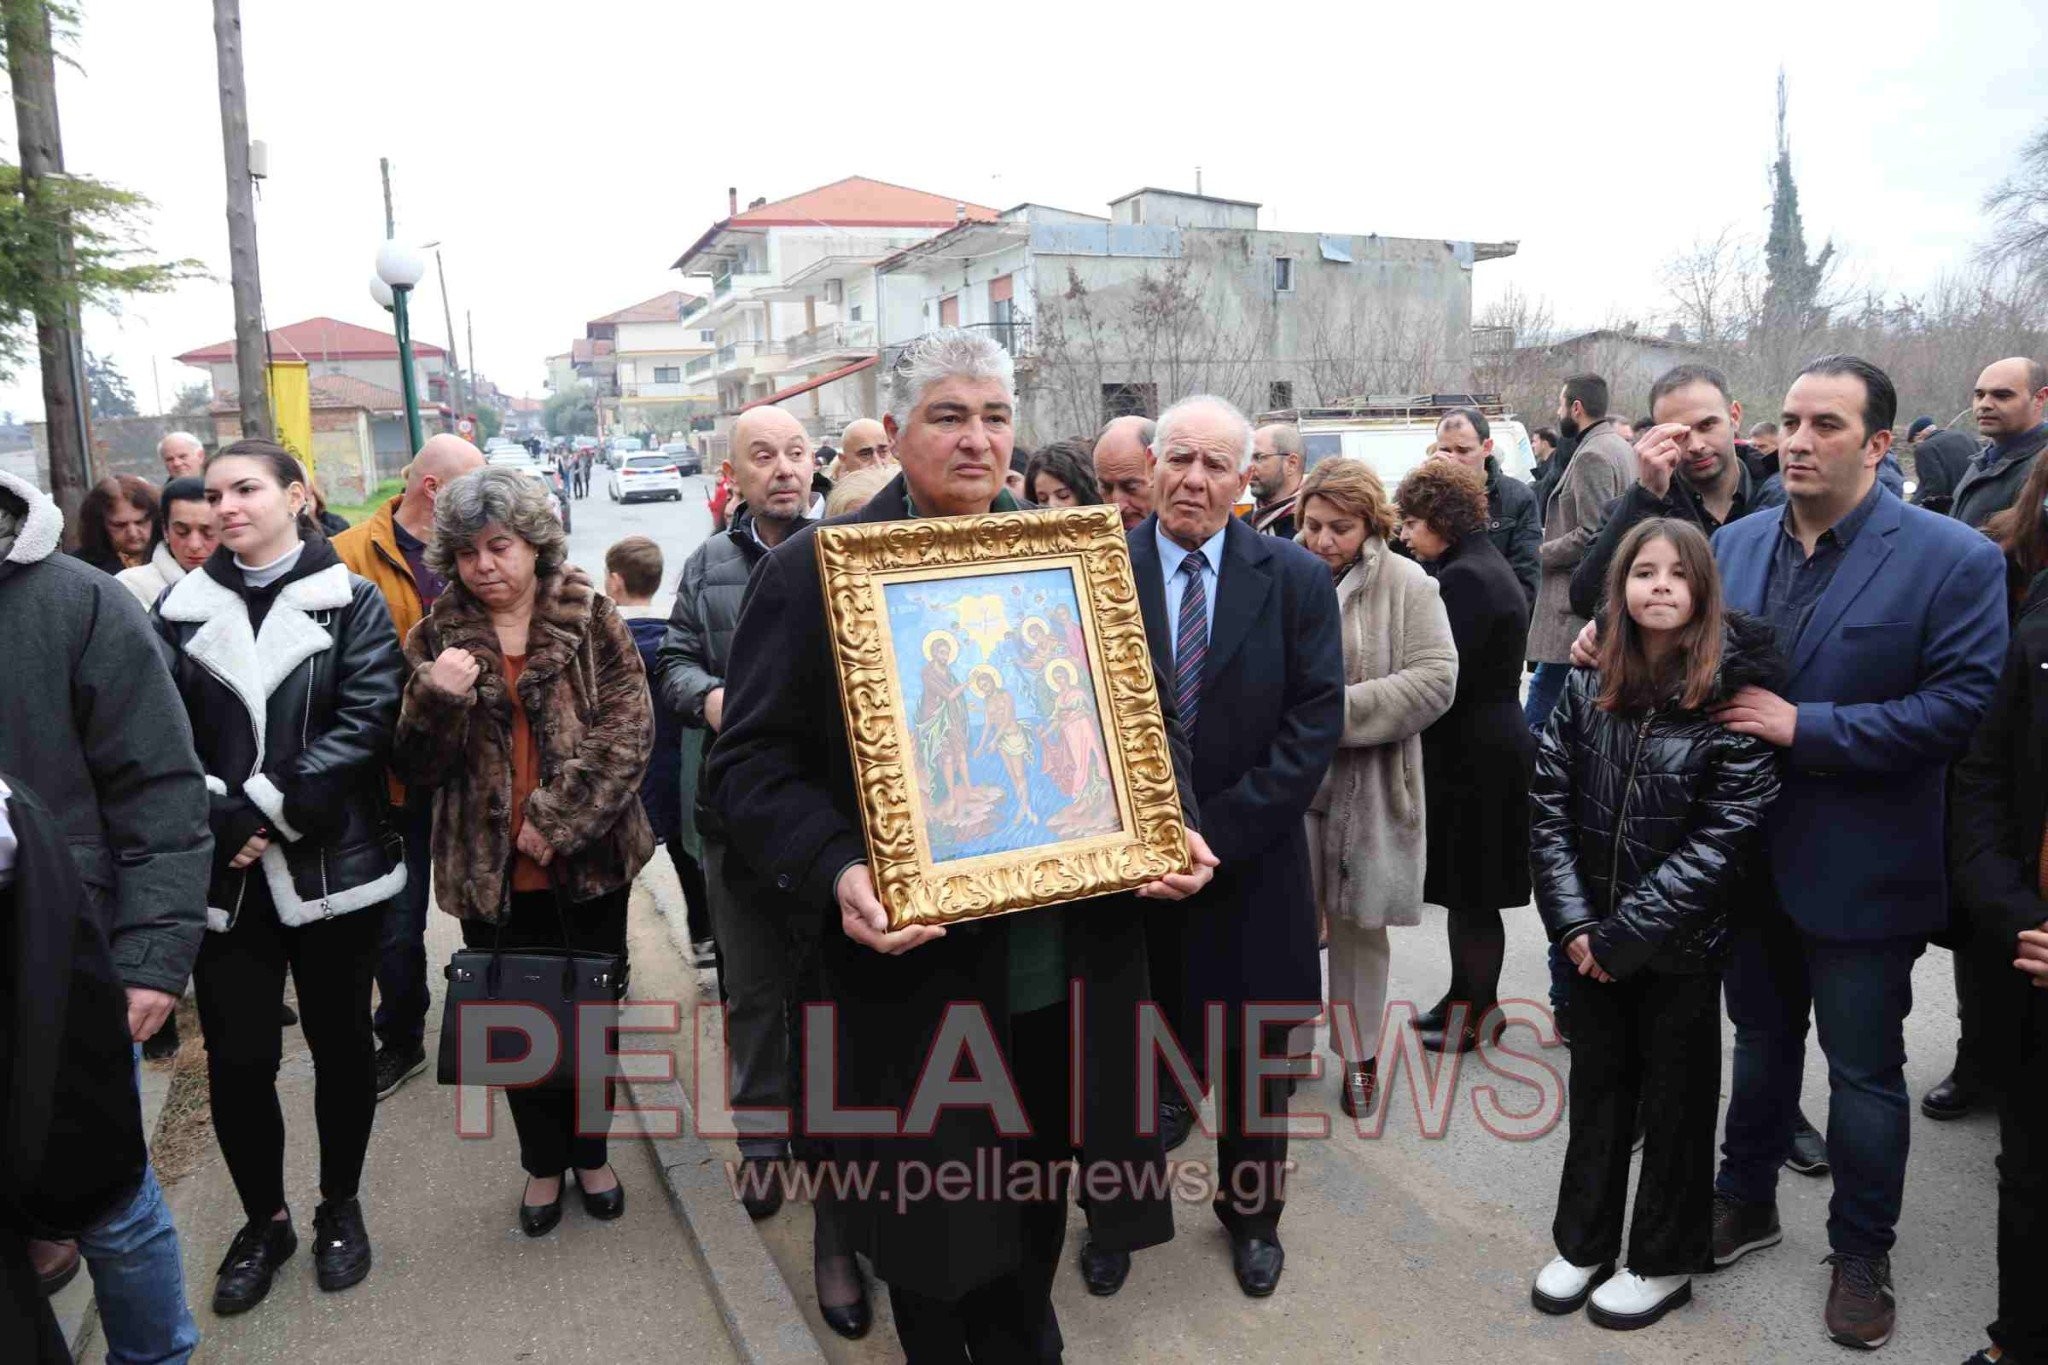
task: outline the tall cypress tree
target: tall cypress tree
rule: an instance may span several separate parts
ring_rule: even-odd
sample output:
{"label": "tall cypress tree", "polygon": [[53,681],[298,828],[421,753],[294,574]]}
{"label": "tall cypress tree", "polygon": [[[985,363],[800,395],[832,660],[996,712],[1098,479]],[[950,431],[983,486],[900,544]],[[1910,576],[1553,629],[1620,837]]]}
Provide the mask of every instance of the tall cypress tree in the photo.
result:
{"label": "tall cypress tree", "polygon": [[1786,79],[1781,67],[1777,85],[1777,137],[1770,230],[1765,249],[1767,275],[1764,309],[1768,325],[1803,330],[1825,322],[1824,310],[1817,305],[1820,286],[1833,250],[1831,242],[1809,263],[1789,148]]}

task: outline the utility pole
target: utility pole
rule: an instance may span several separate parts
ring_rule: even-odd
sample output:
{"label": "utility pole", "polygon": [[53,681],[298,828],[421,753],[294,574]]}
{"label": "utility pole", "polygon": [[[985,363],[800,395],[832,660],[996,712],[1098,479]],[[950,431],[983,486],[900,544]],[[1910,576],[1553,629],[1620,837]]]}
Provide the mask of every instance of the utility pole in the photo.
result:
{"label": "utility pole", "polygon": [[391,187],[389,158],[380,157],[380,168],[386,224],[387,241],[395,239],[395,222]]}
{"label": "utility pole", "polygon": [[[470,414],[464,395],[464,386],[459,357],[456,350],[456,340],[439,243],[434,244],[436,270],[444,308],[444,319],[448,337],[449,369],[458,421]],[[472,348],[468,353],[474,366],[474,352]]]}
{"label": "utility pole", "polygon": [[49,448],[51,489],[63,513],[67,536],[75,543],[78,506],[98,475],[92,454],[78,311],[73,289],[72,239],[68,220],[61,210],[45,205],[41,181],[64,175],[50,18],[43,0],[5,0],[0,6],[4,18],[8,73],[13,89],[23,202],[31,221],[48,220],[57,249],[42,268],[49,272],[48,302],[36,312],[35,324]]}
{"label": "utility pole", "polygon": [[244,436],[275,440],[275,422],[268,397],[265,366],[267,348],[262,321],[262,305],[241,40],[239,0],[213,0],[214,19],[226,176],[228,234],[241,428]]}
{"label": "utility pole", "polygon": [[[467,343],[466,350],[470,360],[471,396],[474,406],[481,406],[480,390],[476,382],[477,376],[477,362],[474,341],[473,316],[472,311],[465,309],[465,323]],[[452,339],[452,318],[450,328]]]}

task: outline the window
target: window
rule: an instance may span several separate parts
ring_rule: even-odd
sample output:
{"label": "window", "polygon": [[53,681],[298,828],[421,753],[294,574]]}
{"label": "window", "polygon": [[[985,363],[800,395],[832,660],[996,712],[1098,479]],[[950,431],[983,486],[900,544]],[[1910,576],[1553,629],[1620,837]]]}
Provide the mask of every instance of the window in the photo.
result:
{"label": "window", "polygon": [[1292,257],[1275,257],[1273,274],[1274,288],[1276,292],[1293,292],[1295,287],[1294,267],[1296,263]]}
{"label": "window", "polygon": [[956,294],[941,298],[939,305],[939,327],[957,327],[959,323],[959,298]]}
{"label": "window", "polygon": [[699,341],[705,344],[715,344],[715,329],[699,329]]}
{"label": "window", "polygon": [[863,305],[859,304],[852,304],[849,310],[849,320],[855,322],[859,322],[863,320]]}
{"label": "window", "polygon": [[1291,381],[1273,381],[1269,385],[1268,407],[1273,410],[1288,409],[1294,407]]}
{"label": "window", "polygon": [[653,382],[657,384],[673,384],[681,382],[681,366],[662,366],[656,365],[653,370]]}
{"label": "window", "polygon": [[1156,384],[1106,384],[1102,386],[1103,419],[1105,423],[1118,417],[1131,415],[1152,416],[1157,410]]}

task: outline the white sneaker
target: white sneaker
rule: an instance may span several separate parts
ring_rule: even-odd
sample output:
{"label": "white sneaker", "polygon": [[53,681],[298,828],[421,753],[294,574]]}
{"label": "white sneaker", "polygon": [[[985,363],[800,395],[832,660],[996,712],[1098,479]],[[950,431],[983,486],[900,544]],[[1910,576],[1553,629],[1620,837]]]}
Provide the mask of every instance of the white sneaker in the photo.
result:
{"label": "white sneaker", "polygon": [[1590,1266],[1577,1266],[1560,1255],[1547,1264],[1538,1274],[1531,1290],[1532,1303],[1539,1311],[1553,1315],[1563,1315],[1577,1311],[1585,1302],[1589,1293],[1615,1272],[1613,1262]]}
{"label": "white sneaker", "polygon": [[1624,1268],[1591,1293],[1587,1316],[1596,1324],[1614,1330],[1634,1330],[1652,1325],[1670,1310],[1691,1301],[1691,1276],[1685,1275],[1644,1277]]}

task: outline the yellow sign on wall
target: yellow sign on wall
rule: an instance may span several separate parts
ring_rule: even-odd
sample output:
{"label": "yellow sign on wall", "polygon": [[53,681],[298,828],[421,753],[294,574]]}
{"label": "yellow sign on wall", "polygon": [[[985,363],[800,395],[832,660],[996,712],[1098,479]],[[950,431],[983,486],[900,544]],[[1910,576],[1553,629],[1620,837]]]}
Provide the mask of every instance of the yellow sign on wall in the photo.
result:
{"label": "yellow sign on wall", "polygon": [[279,442],[297,458],[309,477],[315,475],[309,365],[302,361],[279,361],[266,366],[267,383]]}

